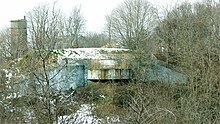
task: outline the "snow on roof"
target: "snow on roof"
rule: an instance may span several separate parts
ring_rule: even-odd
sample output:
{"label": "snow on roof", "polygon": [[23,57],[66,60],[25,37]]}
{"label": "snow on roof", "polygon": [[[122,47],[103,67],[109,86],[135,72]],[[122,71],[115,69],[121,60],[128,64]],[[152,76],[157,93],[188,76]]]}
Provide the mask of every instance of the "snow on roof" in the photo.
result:
{"label": "snow on roof", "polygon": [[69,48],[67,49],[58,50],[54,51],[59,53],[58,60],[69,59],[83,60],[84,59],[114,59],[120,55],[128,53],[129,50],[128,49],[112,48]]}

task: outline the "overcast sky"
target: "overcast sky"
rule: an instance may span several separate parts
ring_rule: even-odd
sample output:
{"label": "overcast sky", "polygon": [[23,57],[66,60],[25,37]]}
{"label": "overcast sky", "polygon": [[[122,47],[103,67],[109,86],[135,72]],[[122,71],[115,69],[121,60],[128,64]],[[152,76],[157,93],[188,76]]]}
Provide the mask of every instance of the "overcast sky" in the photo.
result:
{"label": "overcast sky", "polygon": [[[14,20],[23,18],[27,12],[31,10],[34,7],[44,3],[53,3],[53,1],[57,1],[57,5],[65,12],[67,12],[71,10],[74,6],[81,6],[84,18],[86,19],[86,30],[89,31],[93,31],[100,32],[104,26],[105,22],[105,15],[109,13],[110,13],[113,8],[118,7],[116,6],[125,0],[1,0],[0,5],[0,28],[2,28],[5,26],[9,26],[10,24],[10,20]],[[186,0],[147,0],[150,2],[158,8],[160,9],[163,7],[167,7],[181,2]]]}

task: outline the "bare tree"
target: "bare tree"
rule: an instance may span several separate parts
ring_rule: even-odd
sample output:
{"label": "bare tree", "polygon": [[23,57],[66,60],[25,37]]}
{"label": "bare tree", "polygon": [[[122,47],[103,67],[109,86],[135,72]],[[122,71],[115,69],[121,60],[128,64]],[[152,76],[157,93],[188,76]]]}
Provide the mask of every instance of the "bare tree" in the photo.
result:
{"label": "bare tree", "polygon": [[82,15],[81,10],[81,8],[79,8],[75,7],[70,14],[66,20],[65,19],[64,25],[64,29],[63,33],[66,41],[64,42],[67,42],[67,46],[70,47],[79,47],[79,42],[80,38],[82,35],[84,31],[85,27],[84,28],[85,24],[85,20]]}
{"label": "bare tree", "polygon": [[[4,80],[6,74],[1,72],[0,80],[1,82],[1,89],[5,87],[9,87],[13,90],[16,88],[14,84],[20,81],[22,85],[28,83],[28,89],[17,89],[20,90],[25,90],[25,96],[22,96],[25,100],[16,99],[20,102],[18,103],[24,108],[14,107],[23,114],[17,115],[13,117],[19,117],[20,122],[24,119],[21,119],[26,110],[30,110],[32,114],[31,116],[36,118],[34,122],[43,123],[53,123],[58,121],[58,116],[65,114],[66,110],[70,110],[64,102],[65,98],[59,97],[65,95],[65,93],[62,93],[53,86],[60,82],[54,79],[63,68],[67,66],[61,65],[54,64],[53,61],[57,56],[58,53],[54,53],[54,49],[63,48],[62,41],[67,42],[68,39],[64,39],[64,36],[68,37],[71,41],[72,46],[75,41],[78,45],[79,37],[83,30],[84,20],[82,19],[80,9],[75,8],[71,16],[67,22],[62,19],[60,10],[56,8],[56,2],[51,6],[48,4],[40,5],[34,8],[34,9],[27,13],[28,26],[29,30],[29,41],[31,48],[31,52],[24,56],[20,59],[13,60],[13,65],[12,69],[14,69],[10,74],[14,73],[22,77],[23,76],[26,78],[24,82],[22,79],[10,80],[11,82],[5,79]],[[18,32],[9,32],[12,31],[8,29],[1,32],[1,44],[0,48],[1,52],[1,58],[11,57],[12,52],[11,48],[12,45],[11,40],[13,40],[11,37],[12,33],[16,33]],[[16,49],[17,54],[22,54],[22,51]],[[70,34],[63,34],[63,30],[64,30]],[[19,44],[13,43],[13,45],[21,46]],[[66,27],[62,29],[64,22]],[[74,107],[70,105],[72,112]],[[19,33],[15,35],[19,38]],[[53,73],[56,68],[57,72]],[[16,92],[16,91],[12,91],[12,94]],[[10,123],[12,121],[5,121]],[[10,86],[4,86],[10,84]],[[2,93],[6,93],[6,90]],[[16,69],[13,68],[15,65]],[[9,83],[5,82],[8,81]],[[5,97],[7,96],[3,95]]]}
{"label": "bare tree", "polygon": [[157,21],[156,22],[157,16],[157,12],[156,10],[148,1],[144,0],[126,0],[126,1],[113,10],[111,14],[107,16],[108,27],[109,33],[111,30],[111,37],[116,37],[123,47],[127,48],[132,49],[139,49],[143,44],[148,43],[151,36],[151,32],[156,25]]}
{"label": "bare tree", "polygon": [[109,14],[108,16],[107,14],[106,19],[107,22],[106,27],[106,32],[108,37],[108,41],[110,44],[113,43],[112,40],[112,20]]}
{"label": "bare tree", "polygon": [[99,48],[100,47],[104,47],[108,45],[108,40],[106,35],[105,34],[101,34],[90,32],[89,32],[85,34],[79,45],[81,47],[89,48],[90,47],[95,47]]}
{"label": "bare tree", "polygon": [[[217,88],[220,88],[217,82],[219,73],[218,74],[219,52],[220,52],[219,47],[219,3],[213,3],[209,1],[208,2],[196,3],[197,4],[184,3],[179,6],[176,6],[172,11],[168,12],[166,18],[162,20],[157,29],[158,38],[163,45],[165,50],[161,53],[167,58],[164,61],[175,65],[181,68],[189,77],[189,82],[188,87],[190,99],[180,99],[185,96],[182,94],[177,98],[176,103],[181,108],[179,112],[181,112],[183,120],[179,120],[180,122],[189,123],[212,123],[218,121],[219,115],[213,107],[217,107],[216,99],[220,99],[216,95],[218,94]],[[197,118],[193,117],[193,113],[198,113]],[[193,118],[190,121],[189,118]],[[210,99],[207,101],[205,100]]]}
{"label": "bare tree", "polygon": [[[38,122],[41,123],[53,123],[58,121],[58,115],[62,114],[61,108],[66,109],[68,107],[63,105],[60,95],[64,95],[58,89],[54,88],[56,84],[61,83],[57,80],[55,80],[58,75],[63,69],[68,68],[66,64],[62,65],[57,64],[52,61],[55,60],[59,53],[53,50],[60,48],[64,48],[79,44],[79,38],[82,33],[84,29],[84,20],[81,14],[81,8],[75,8],[71,14],[67,19],[61,16],[61,11],[56,8],[56,2],[51,6],[46,4],[35,7],[32,11],[28,12],[29,31],[30,35],[30,41],[32,44],[33,49],[33,53],[27,56],[27,60],[26,65],[29,79],[30,85],[33,89],[30,93],[32,96],[36,96],[37,98],[42,97],[39,101],[38,105],[33,106],[33,109]],[[37,93],[35,87],[38,87]],[[59,80],[64,80],[63,78]]]}
{"label": "bare tree", "polygon": [[29,30],[31,43],[33,48],[37,50],[41,50],[42,49],[47,50],[51,50],[55,48],[57,43],[58,43],[60,35],[60,31],[59,26],[61,22],[61,17],[60,19],[61,13],[59,9],[56,9],[55,3],[51,6],[46,4],[35,7],[32,11],[28,12],[27,18],[28,18],[29,25]]}
{"label": "bare tree", "polygon": [[117,42],[125,48],[131,49],[133,53],[132,55],[131,64],[135,75],[135,79],[140,81],[141,77],[143,77],[145,68],[142,67],[147,66],[148,62],[152,59],[150,59],[153,52],[156,44],[153,39],[153,30],[157,23],[157,10],[148,1],[144,0],[126,0],[126,1],[113,10],[111,14],[107,16],[109,37],[117,39],[116,42]]}
{"label": "bare tree", "polygon": [[[30,82],[30,88],[33,88],[37,86],[38,86],[38,90],[40,90],[40,92],[36,92],[28,93],[37,98],[42,97],[44,98],[40,100],[38,105],[33,106],[33,109],[39,123],[52,123],[55,121],[54,114],[54,109],[53,103],[52,101],[57,97],[53,90],[52,91],[52,86],[54,83],[52,80],[53,75],[50,74],[51,70],[50,63],[51,65],[50,60],[53,55],[52,51],[58,47],[61,37],[62,31],[61,33],[60,27],[59,27],[62,22],[61,19],[61,13],[59,9],[56,9],[56,3],[55,3],[51,6],[46,4],[42,5],[36,7],[28,13],[28,17],[29,27],[30,38],[34,52],[27,57],[30,57],[28,58],[25,66],[29,68],[27,72],[29,72]],[[29,91],[37,91],[34,89],[32,90]]]}
{"label": "bare tree", "polygon": [[10,49],[11,43],[10,29],[8,28],[4,28],[6,29],[2,29],[0,33],[0,61],[2,64],[6,61],[11,57],[12,57],[12,54]]}

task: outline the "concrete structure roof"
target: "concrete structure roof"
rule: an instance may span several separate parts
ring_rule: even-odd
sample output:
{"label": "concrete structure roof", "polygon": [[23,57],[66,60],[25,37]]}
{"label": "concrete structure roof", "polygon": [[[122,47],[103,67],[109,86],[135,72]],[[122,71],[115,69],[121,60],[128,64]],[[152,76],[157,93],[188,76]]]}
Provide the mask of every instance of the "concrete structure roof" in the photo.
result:
{"label": "concrete structure roof", "polygon": [[130,53],[128,49],[112,48],[67,48],[69,49],[55,50],[55,52],[58,52],[58,62],[59,60],[68,59],[78,60],[93,59],[100,59],[98,60],[105,59],[119,59],[123,58]]}

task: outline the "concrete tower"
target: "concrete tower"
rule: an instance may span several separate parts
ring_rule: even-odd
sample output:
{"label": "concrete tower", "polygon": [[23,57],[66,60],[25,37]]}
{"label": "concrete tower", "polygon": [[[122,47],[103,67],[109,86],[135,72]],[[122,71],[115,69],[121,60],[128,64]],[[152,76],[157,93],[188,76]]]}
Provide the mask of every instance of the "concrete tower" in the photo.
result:
{"label": "concrete tower", "polygon": [[10,49],[12,54],[12,58],[16,58],[20,57],[26,53],[27,53],[28,49],[27,44],[27,22],[25,16],[24,19],[14,20],[11,21],[11,49]]}

